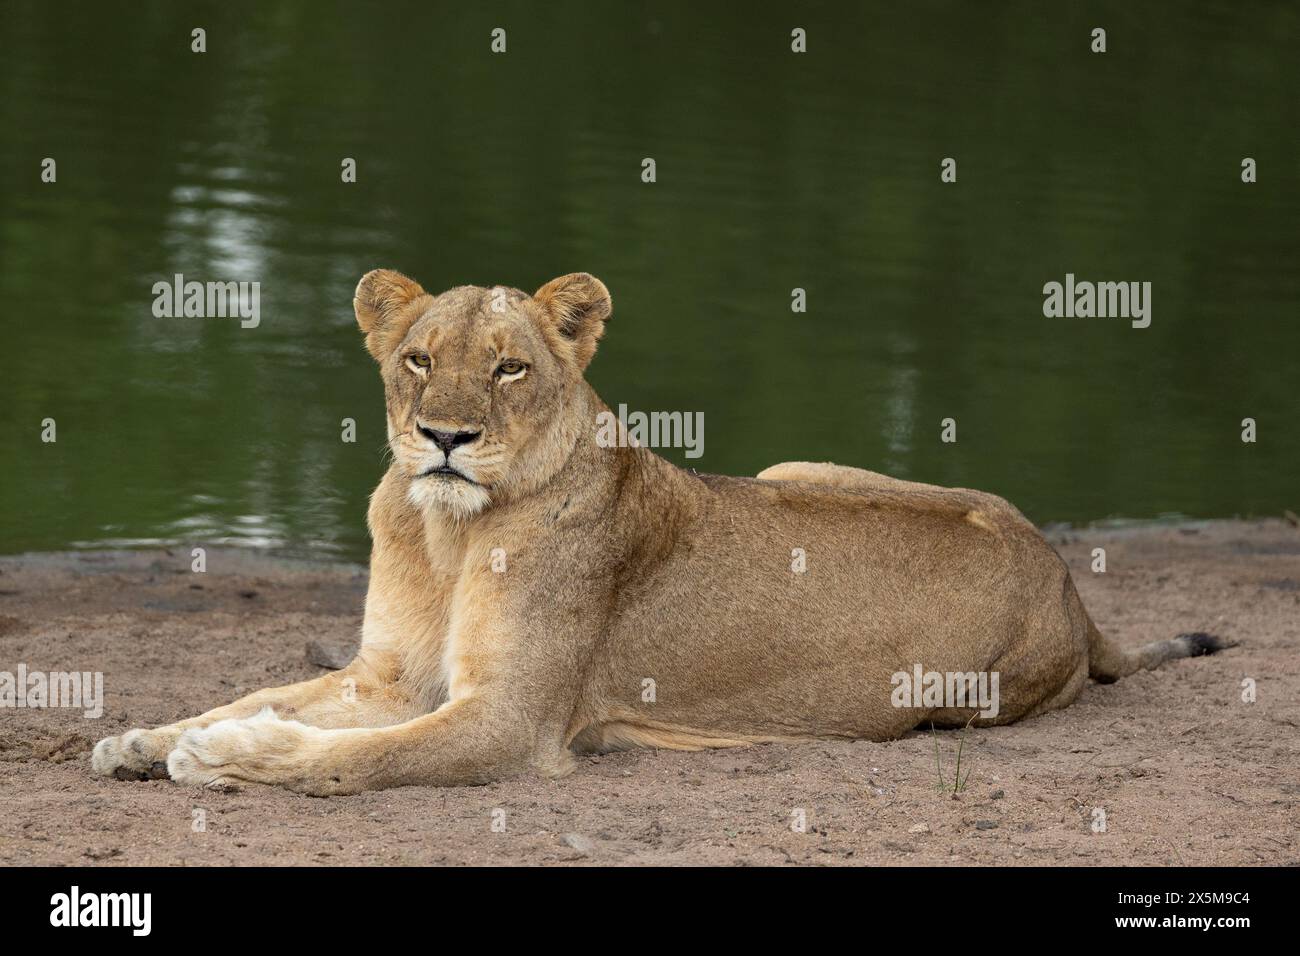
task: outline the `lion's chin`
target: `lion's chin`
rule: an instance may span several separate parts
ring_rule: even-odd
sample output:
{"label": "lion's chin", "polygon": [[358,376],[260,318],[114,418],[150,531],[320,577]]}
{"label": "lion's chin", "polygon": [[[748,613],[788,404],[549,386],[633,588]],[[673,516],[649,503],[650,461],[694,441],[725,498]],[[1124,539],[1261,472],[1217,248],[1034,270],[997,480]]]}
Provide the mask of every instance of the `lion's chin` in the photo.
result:
{"label": "lion's chin", "polygon": [[408,492],[410,500],[418,507],[422,509],[443,511],[458,519],[466,519],[484,510],[492,502],[489,493],[483,486],[463,479],[430,474],[412,481]]}

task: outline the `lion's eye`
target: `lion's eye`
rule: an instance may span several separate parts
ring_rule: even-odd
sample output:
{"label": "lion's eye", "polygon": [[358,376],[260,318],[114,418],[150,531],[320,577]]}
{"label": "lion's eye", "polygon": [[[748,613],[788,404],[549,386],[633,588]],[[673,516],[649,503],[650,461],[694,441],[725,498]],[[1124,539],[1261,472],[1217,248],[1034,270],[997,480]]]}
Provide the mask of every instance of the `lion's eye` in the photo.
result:
{"label": "lion's eye", "polygon": [[500,364],[497,370],[497,374],[503,376],[512,376],[523,372],[527,367],[523,362],[513,359],[508,359]]}
{"label": "lion's eye", "polygon": [[431,357],[426,353],[413,353],[407,356],[407,364],[415,370],[423,370],[428,369],[431,365]]}

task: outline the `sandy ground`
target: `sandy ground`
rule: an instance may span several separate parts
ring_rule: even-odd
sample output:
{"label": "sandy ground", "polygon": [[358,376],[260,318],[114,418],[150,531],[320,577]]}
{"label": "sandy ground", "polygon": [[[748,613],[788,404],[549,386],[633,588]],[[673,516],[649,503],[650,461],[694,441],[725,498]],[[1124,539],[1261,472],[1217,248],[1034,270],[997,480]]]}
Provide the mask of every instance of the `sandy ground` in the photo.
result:
{"label": "sandy ground", "polygon": [[[242,551],[209,551],[206,574],[191,573],[188,553],[87,553],[0,558],[0,671],[103,671],[106,704],[99,720],[70,709],[0,709],[0,864],[522,864],[571,863],[698,864],[1300,864],[1300,530],[1280,521],[1052,534],[1052,541],[1069,561],[1086,604],[1103,630],[1128,645],[1203,629],[1243,642],[1219,656],[1181,661],[1107,686],[1090,685],[1072,708],[1018,725],[965,732],[962,763],[971,770],[966,790],[956,797],[938,788],[934,738],[922,732],[894,742],[822,742],[692,754],[642,751],[582,759],[577,772],[560,782],[529,778],[479,788],[412,788],[319,800],[260,786],[226,793],[184,789],[168,781],[120,782],[91,776],[88,753],[98,738],[191,715],[256,689],[322,674],[304,652],[308,639],[347,643],[357,632],[366,579],[360,567],[285,562]],[[945,775],[951,777],[960,734],[938,734]],[[1107,574],[1088,570],[1093,547],[1107,549]],[[1256,681],[1256,702],[1242,701],[1244,678]],[[1094,832],[1095,807],[1105,811],[1105,832]]]}

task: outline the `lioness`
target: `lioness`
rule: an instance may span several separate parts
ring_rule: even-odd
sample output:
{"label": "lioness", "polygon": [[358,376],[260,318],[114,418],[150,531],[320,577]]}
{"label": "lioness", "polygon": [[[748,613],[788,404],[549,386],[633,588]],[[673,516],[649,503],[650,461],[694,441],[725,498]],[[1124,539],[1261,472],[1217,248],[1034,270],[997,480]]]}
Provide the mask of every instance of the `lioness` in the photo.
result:
{"label": "lioness", "polygon": [[703,475],[679,469],[645,448],[597,441],[597,415],[608,410],[583,377],[612,311],[603,282],[582,272],[557,278],[530,295],[513,288],[458,287],[434,297],[401,273],[378,269],[361,278],[353,304],[366,346],[383,371],[392,462],[372,498],[367,519],[374,543],[360,652],[348,668],[310,681],[259,692],[193,719],[99,741],[92,758],[95,771],[127,778],[169,775],[180,783],[214,786],[249,780],[325,796],[394,786],[476,784],[526,770],[561,776],[574,766],[573,752],[645,746],[688,750],[817,737],[893,739],[919,724],[962,726],[976,712],[973,706],[894,706],[895,673],[918,671],[1000,674],[1000,700],[990,723],[1006,723],[1068,705],[1090,677],[1104,682],[1177,658],[1219,650],[1226,643],[1198,633],[1125,651],[1104,639],[1086,614],[1064,563],[1018,510],[992,494],[918,484],[832,464],[785,463],[749,479]]}

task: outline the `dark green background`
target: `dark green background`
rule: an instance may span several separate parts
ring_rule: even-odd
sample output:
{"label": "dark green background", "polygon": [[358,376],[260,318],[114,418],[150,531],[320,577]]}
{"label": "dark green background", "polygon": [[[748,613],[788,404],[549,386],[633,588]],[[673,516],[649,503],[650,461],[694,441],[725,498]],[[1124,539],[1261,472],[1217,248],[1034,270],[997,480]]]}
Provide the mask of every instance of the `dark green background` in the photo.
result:
{"label": "dark green background", "polygon": [[[609,404],[705,413],[704,470],[746,475],[780,459],[831,459],[914,479],[984,488],[1008,496],[1038,522],[1273,514],[1296,506],[1300,271],[1299,12],[1295,4],[766,4],[4,3],[0,43],[0,450],[0,551],[120,542],[241,542],[364,557],[366,497],[383,469],[382,389],[352,321],[350,294],[363,271],[387,264],[437,290],[462,282],[533,287],[562,272],[590,270],[611,287],[616,311],[589,377]],[[260,281],[262,326],[244,331],[234,319],[155,319],[151,284],[178,271],[193,279]],[[1153,323],[1042,317],[1042,285],[1070,272],[1082,279],[1153,282]],[[809,53],[790,53],[791,27],[808,29]],[[958,183],[939,182],[940,159],[958,159]],[[1092,27],[1108,29],[1108,53],[1089,52]],[[1259,183],[1241,184],[1242,157],[1259,161]],[[359,182],[340,183],[342,157],[358,159]],[[808,290],[808,314],[791,314],[791,288]],[[958,443],[939,442],[941,418],[958,420]],[[192,27],[207,28],[207,54],[189,52]],[[58,184],[39,182],[43,157],[58,160]],[[1257,418],[1259,443],[1241,443],[1240,420]],[[42,418],[58,420],[58,444],[40,442]],[[508,53],[489,52],[489,32],[508,30]],[[341,418],[358,420],[358,442],[340,442]],[[658,183],[639,181],[645,156],[658,160]]]}

